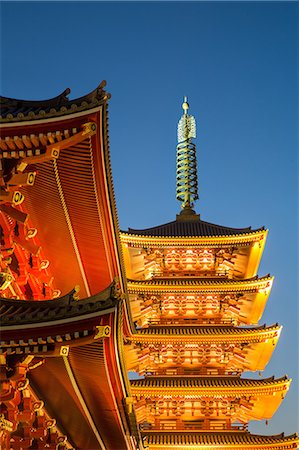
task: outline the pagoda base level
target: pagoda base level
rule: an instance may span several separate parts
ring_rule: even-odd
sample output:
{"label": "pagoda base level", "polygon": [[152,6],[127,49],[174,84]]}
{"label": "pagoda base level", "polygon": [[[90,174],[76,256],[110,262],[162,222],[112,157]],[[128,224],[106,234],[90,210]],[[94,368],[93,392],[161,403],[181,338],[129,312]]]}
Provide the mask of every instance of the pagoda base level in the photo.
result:
{"label": "pagoda base level", "polygon": [[220,448],[223,450],[235,449],[236,450],[246,449],[251,450],[272,450],[297,449],[299,444],[299,438],[296,433],[289,436],[284,436],[284,434],[265,436],[252,434],[245,431],[209,432],[191,432],[186,430],[186,432],[167,432],[155,431],[142,433],[147,450],[178,450],[183,448],[186,450],[199,450],[203,449],[216,450]]}

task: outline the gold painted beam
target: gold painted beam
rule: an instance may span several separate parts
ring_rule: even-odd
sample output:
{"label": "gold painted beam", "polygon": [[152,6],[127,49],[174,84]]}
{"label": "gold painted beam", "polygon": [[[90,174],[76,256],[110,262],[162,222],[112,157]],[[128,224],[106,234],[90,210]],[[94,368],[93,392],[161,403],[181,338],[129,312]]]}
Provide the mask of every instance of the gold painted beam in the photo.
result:
{"label": "gold painted beam", "polygon": [[244,331],[241,329],[236,333],[233,328],[230,333],[218,331],[219,333],[204,334],[188,333],[188,327],[186,333],[182,333],[179,329],[176,334],[165,334],[165,328],[161,329],[157,328],[154,334],[146,333],[137,333],[127,338],[128,342],[137,343],[190,343],[203,344],[210,343],[208,344],[221,343],[239,343],[243,342],[250,343],[259,343],[268,340],[272,340],[273,345],[275,345],[279,339],[282,327],[277,325],[266,328],[255,328]]}
{"label": "gold painted beam", "polygon": [[[167,379],[159,386],[155,386],[151,379],[139,380],[135,380],[131,381],[131,391],[133,396],[143,396],[147,397],[166,396],[174,397],[183,396],[183,397],[190,396],[194,398],[209,396],[222,397],[251,396],[268,396],[280,394],[284,397],[289,389],[292,379],[283,378],[275,380],[271,383],[263,383],[263,380],[248,386],[247,385],[239,386],[235,385],[232,379],[230,378],[226,386],[217,385],[216,386],[192,385],[192,379],[183,379],[181,385],[175,385],[175,383],[169,383]],[[137,383],[145,381],[144,385]]]}
{"label": "gold painted beam", "polygon": [[201,236],[185,237],[175,237],[169,236],[165,237],[157,236],[146,236],[138,235],[122,232],[120,234],[121,244],[141,248],[148,246],[153,247],[203,247],[210,246],[214,247],[218,246],[235,245],[239,244],[244,246],[252,244],[254,242],[258,242],[264,240],[267,235],[267,230],[259,230],[251,232],[226,236],[213,236],[205,237]]}
{"label": "gold painted beam", "polygon": [[127,284],[129,293],[148,293],[152,294],[159,293],[172,293],[176,292],[185,293],[216,293],[255,292],[262,291],[265,293],[269,294],[271,290],[274,278],[275,277],[267,276],[256,279],[247,279],[238,281],[226,280],[221,280],[213,281],[196,279],[188,280],[177,280],[173,279],[167,280],[160,279],[156,280],[138,281],[128,280]]}

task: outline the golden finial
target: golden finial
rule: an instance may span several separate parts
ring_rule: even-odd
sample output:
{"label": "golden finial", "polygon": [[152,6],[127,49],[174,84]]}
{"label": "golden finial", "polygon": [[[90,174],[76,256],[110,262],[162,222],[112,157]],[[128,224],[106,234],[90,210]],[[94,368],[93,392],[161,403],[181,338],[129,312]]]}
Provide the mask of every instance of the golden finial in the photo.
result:
{"label": "golden finial", "polygon": [[185,113],[186,115],[189,108],[188,100],[187,96],[184,96],[184,102],[182,103],[182,107],[184,111],[184,115]]}

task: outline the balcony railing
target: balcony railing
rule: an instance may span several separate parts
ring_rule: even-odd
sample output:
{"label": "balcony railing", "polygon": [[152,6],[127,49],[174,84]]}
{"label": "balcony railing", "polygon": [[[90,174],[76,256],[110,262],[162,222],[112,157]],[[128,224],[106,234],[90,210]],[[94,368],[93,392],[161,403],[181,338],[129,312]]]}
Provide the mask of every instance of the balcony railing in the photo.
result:
{"label": "balcony railing", "polygon": [[201,423],[203,422],[198,422],[196,425],[191,423],[185,422],[179,424],[175,423],[160,423],[160,425],[153,425],[149,423],[140,424],[139,427],[141,431],[187,431],[191,430],[196,431],[248,431],[248,424],[230,424],[218,423],[216,421],[208,424]]}
{"label": "balcony railing", "polygon": [[155,370],[150,370],[145,372],[145,376],[174,376],[178,375],[183,376],[235,376],[233,377],[240,376],[243,370],[228,370],[224,368],[218,367],[200,367],[193,369],[182,367],[166,367],[162,368],[158,368]]}
{"label": "balcony railing", "polygon": [[150,278],[178,278],[176,277],[183,278],[201,278],[232,279],[233,275],[233,271],[231,270],[188,270],[173,270],[173,271],[164,269],[166,270],[155,270],[152,274],[151,272]]}
{"label": "balcony railing", "polygon": [[236,325],[237,321],[232,318],[207,318],[197,317],[193,318],[175,317],[170,318],[164,317],[148,319],[148,325],[194,325],[192,324],[201,325],[225,325],[229,326]]}

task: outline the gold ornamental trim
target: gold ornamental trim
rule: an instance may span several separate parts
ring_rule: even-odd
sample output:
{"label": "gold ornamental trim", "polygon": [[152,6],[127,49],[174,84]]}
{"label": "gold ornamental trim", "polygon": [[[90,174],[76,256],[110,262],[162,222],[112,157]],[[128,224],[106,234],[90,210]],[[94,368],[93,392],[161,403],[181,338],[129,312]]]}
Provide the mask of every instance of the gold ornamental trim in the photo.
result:
{"label": "gold ornamental trim", "polygon": [[109,337],[111,333],[111,327],[107,325],[103,326],[96,326],[97,332],[94,337],[94,339],[99,339],[107,337]]}
{"label": "gold ornamental trim", "polygon": [[62,356],[67,357],[69,354],[69,346],[61,346],[60,349],[60,356]]}
{"label": "gold ornamental trim", "polygon": [[220,236],[211,236],[207,237],[199,236],[189,236],[185,237],[169,236],[165,237],[159,236],[148,236],[126,233],[128,232],[120,232],[121,243],[129,245],[133,247],[142,247],[146,246],[159,247],[193,247],[216,246],[236,244],[243,245],[250,245],[251,243],[263,241],[265,240],[269,230],[259,230],[241,234]]}
{"label": "gold ornamental trim", "polygon": [[191,442],[186,441],[185,436],[181,434],[177,435],[172,433],[164,434],[157,432],[145,434],[145,443],[147,450],[180,450],[182,447],[188,450],[205,450],[207,447],[210,450],[216,450],[220,448],[223,450],[229,450],[233,449],[238,450],[282,450],[299,448],[299,438],[297,434],[289,436],[278,438],[275,436],[259,436],[261,442],[250,442],[250,433],[242,434],[242,440],[240,443],[240,435],[231,433],[227,434],[227,442],[223,442],[223,435],[221,435],[221,439],[218,440],[215,434],[212,442],[208,441],[209,442],[202,441],[201,435],[193,434],[193,438]]}
{"label": "gold ornamental trim", "polygon": [[270,291],[274,280],[274,276],[269,276],[267,277],[261,278],[254,280],[243,280],[239,281],[223,280],[216,281],[202,280],[174,280],[176,279],[164,280],[137,281],[129,280],[127,281],[128,293],[141,293],[185,292],[194,292],[198,293],[217,292],[221,293],[224,292],[256,292],[260,290]]}
{"label": "gold ornamental trim", "polygon": [[197,398],[205,396],[221,397],[256,396],[265,396],[276,395],[281,393],[283,398],[289,389],[292,380],[291,378],[265,385],[261,381],[259,387],[258,385],[250,386],[237,386],[231,383],[231,386],[189,386],[186,381],[183,386],[172,386],[167,384],[159,386],[137,386],[131,385],[131,391],[133,396],[156,397],[158,396],[163,397],[169,396],[170,397],[176,397],[180,396],[193,398]]}
{"label": "gold ornamental trim", "polygon": [[273,340],[275,345],[279,339],[282,328],[282,326],[273,326],[275,327],[262,328],[258,328],[238,333],[234,333],[233,329],[231,333],[214,333],[209,335],[188,333],[188,328],[186,333],[179,332],[174,334],[159,333],[159,328],[155,334],[137,333],[127,338],[129,342],[136,343],[149,343],[153,344],[164,343],[194,343],[198,344],[211,343],[240,343],[244,342],[249,343],[260,343],[269,340]]}

